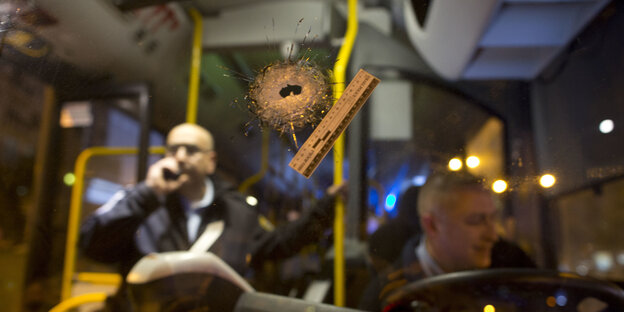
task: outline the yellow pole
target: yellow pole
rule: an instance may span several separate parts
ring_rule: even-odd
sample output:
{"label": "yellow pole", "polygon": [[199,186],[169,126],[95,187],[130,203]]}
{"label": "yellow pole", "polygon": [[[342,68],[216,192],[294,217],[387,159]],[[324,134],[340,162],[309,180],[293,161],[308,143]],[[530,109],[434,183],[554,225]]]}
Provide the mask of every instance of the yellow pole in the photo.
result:
{"label": "yellow pole", "polygon": [[[112,155],[135,154],[138,152],[138,148],[121,148],[99,147],[92,147],[84,150],[78,156],[75,164],[74,173],[76,178],[72,190],[70,202],[70,208],[67,229],[67,236],[65,250],[64,266],[63,270],[61,296],[62,300],[66,300],[71,297],[71,284],[75,266],[76,249],[78,237],[80,216],[82,207],[82,198],[84,186],[84,177],[86,164],[91,157],[95,155]],[[151,147],[150,153],[164,154],[165,150],[164,147]]]}
{"label": "yellow pole", "polygon": [[[357,9],[357,0],[348,0],[348,14],[347,29],[345,35],[344,41],[338,54],[334,69],[333,84],[334,82],[334,97],[335,101],[340,98],[345,88],[346,74],[346,70],[356,37],[358,28]],[[344,253],[344,201],[339,197],[336,202],[334,225],[334,249],[335,253],[334,262],[334,304],[337,306],[345,306],[345,274],[344,270],[345,266]],[[344,134],[341,134],[334,145],[334,184],[337,185],[343,183],[344,136]]]}
{"label": "yellow pole", "polygon": [[187,109],[187,114],[186,119],[187,123],[196,123],[197,121],[198,98],[199,76],[201,64],[202,44],[202,19],[200,13],[195,9],[190,9],[189,13],[194,23],[193,42],[190,74],[189,83]]}

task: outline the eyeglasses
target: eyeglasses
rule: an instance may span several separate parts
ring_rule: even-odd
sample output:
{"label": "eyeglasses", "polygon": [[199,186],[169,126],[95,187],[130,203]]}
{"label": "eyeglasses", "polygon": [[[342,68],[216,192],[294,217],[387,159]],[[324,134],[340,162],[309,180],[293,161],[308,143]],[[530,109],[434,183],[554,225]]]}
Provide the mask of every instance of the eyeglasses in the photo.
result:
{"label": "eyeglasses", "polygon": [[195,145],[189,144],[174,144],[172,145],[167,145],[166,150],[167,154],[172,155],[178,154],[177,153],[179,148],[184,147],[186,154],[190,156],[200,152],[202,153],[212,151],[209,149],[202,149],[199,147]]}

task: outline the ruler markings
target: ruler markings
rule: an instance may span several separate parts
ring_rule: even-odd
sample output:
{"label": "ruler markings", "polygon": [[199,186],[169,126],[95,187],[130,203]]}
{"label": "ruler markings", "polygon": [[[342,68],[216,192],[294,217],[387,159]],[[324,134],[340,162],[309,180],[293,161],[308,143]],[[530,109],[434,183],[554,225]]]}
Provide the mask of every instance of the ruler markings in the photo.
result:
{"label": "ruler markings", "polygon": [[342,95],[330,110],[293,158],[288,165],[306,177],[308,179],[331,148],[340,135],[346,128],[371,94],[379,82],[379,79],[371,75],[364,70],[360,70],[344,91]]}

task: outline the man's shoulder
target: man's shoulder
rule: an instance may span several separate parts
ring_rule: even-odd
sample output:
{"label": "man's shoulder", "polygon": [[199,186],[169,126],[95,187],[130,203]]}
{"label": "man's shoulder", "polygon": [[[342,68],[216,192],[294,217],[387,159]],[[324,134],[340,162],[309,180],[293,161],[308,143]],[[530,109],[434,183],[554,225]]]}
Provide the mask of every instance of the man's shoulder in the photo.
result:
{"label": "man's shoulder", "polygon": [[226,181],[224,181],[216,177],[211,177],[212,180],[215,186],[215,202],[219,205],[223,205],[228,214],[232,214],[241,217],[247,215],[255,216],[258,213],[250,207],[247,203],[244,195],[234,188],[232,184]]}
{"label": "man's shoulder", "polygon": [[230,214],[234,214],[239,216],[248,215],[254,215],[258,213],[250,207],[245,201],[241,194],[236,193],[231,191],[231,193],[227,193],[220,195],[222,196],[217,197],[217,201],[221,203],[224,207]]}
{"label": "man's shoulder", "polygon": [[426,277],[424,270],[417,257],[407,259],[403,258],[398,259],[392,266],[388,268],[384,275],[380,294],[380,298],[384,298],[394,291],[412,282],[422,279]]}

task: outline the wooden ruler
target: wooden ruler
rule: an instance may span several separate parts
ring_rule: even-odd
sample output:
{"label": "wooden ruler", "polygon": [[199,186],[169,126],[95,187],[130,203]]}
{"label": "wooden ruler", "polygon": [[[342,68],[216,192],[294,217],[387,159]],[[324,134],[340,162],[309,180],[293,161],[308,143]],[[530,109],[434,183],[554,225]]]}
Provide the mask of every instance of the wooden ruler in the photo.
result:
{"label": "wooden ruler", "polygon": [[379,84],[380,80],[360,68],[360,70],[346,88],[342,95],[325,116],[317,127],[292,159],[289,166],[306,177],[309,178],[331,148],[337,139],[351,122],[354,117],[372,93],[373,89]]}

